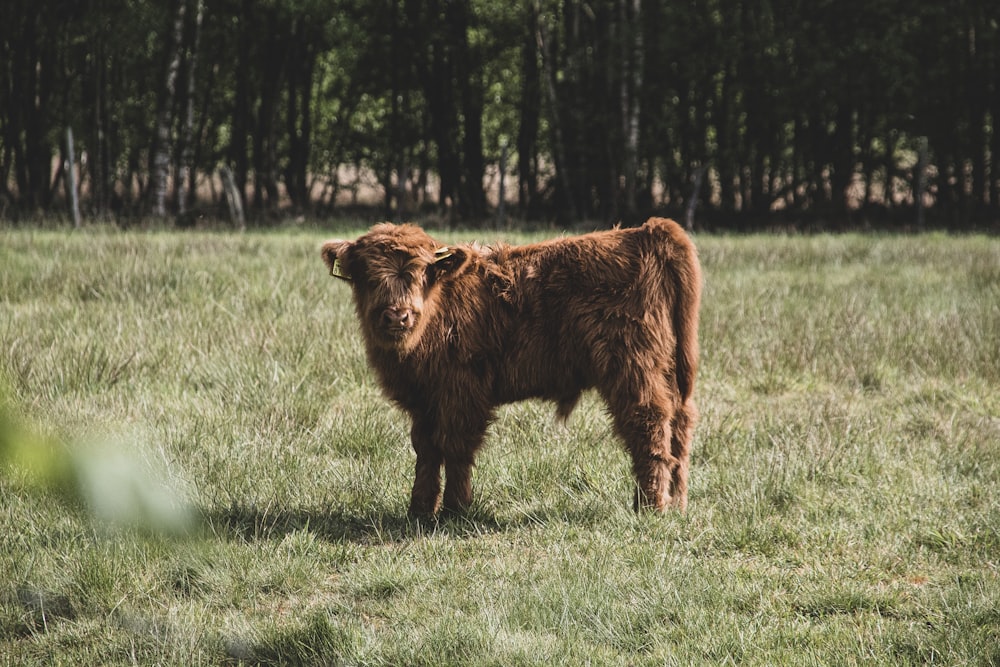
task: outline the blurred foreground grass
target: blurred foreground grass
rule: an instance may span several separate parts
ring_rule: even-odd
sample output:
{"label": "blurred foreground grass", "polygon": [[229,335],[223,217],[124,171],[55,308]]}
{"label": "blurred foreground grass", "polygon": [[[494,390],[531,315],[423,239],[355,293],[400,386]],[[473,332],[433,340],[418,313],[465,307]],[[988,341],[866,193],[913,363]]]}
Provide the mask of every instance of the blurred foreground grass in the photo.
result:
{"label": "blurred foreground grass", "polygon": [[129,528],[181,536],[192,528],[194,518],[181,490],[173,484],[167,471],[142,455],[138,440],[95,436],[87,443],[68,444],[27,425],[10,399],[7,389],[0,384],[0,475],[7,476],[14,490],[41,498],[51,497],[60,500],[68,511],[82,511],[106,528]]}

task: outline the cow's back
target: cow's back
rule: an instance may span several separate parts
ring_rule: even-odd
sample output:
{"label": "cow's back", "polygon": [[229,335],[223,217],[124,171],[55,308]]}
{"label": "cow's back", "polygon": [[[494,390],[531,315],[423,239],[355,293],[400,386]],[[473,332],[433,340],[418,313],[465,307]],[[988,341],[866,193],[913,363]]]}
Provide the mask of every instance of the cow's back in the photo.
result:
{"label": "cow's back", "polygon": [[498,398],[505,402],[533,396],[555,400],[570,409],[581,391],[601,383],[602,378],[622,372],[628,366],[639,364],[648,370],[672,373],[676,364],[675,352],[677,338],[673,321],[678,297],[678,262],[682,271],[689,271],[693,248],[681,230],[673,222],[654,219],[640,228],[611,230],[497,251],[495,259],[514,280],[507,300],[517,308],[506,337],[504,367],[498,371]]}

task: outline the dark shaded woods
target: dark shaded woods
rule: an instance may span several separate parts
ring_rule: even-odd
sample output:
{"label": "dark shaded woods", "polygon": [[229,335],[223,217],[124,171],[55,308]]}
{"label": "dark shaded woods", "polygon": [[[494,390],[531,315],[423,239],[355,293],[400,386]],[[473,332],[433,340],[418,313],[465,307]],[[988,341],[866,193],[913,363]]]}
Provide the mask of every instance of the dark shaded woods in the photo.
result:
{"label": "dark shaded woods", "polygon": [[[200,218],[228,215],[219,168],[227,167],[252,225],[295,215],[340,215],[358,206],[393,219],[424,214],[469,224],[493,223],[503,180],[504,212],[518,220],[639,222],[653,211],[717,228],[747,229],[773,225],[992,228],[1000,227],[1000,4],[992,1],[794,0],[680,2],[664,0],[376,0],[87,0],[6,0],[0,7],[0,218],[29,221],[43,215],[70,215],[67,183],[77,191],[84,216],[126,221],[153,215],[192,224]],[[75,179],[67,179],[67,129],[72,128]]]}

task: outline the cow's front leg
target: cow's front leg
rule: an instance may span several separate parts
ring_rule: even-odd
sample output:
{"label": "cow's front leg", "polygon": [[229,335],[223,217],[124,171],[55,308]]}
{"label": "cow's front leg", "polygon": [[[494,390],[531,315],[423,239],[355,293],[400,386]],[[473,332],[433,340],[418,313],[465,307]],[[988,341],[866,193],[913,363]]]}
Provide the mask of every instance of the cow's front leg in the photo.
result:
{"label": "cow's front leg", "polygon": [[442,453],[433,440],[433,431],[426,424],[415,420],[411,430],[411,442],[416,455],[415,475],[409,510],[410,516],[425,516],[432,515],[438,511],[441,486],[440,476],[443,459]]}
{"label": "cow's front leg", "polygon": [[442,431],[442,445],[446,478],[443,505],[446,510],[461,513],[471,506],[473,499],[472,481],[471,479],[476,453],[482,445],[491,415],[489,408],[465,404],[461,410],[456,411],[452,419],[443,420]]}
{"label": "cow's front leg", "polygon": [[445,462],[445,468],[446,480],[443,505],[445,510],[455,512],[463,512],[471,505],[473,498],[471,479],[471,471],[474,463],[469,459],[448,457]]}

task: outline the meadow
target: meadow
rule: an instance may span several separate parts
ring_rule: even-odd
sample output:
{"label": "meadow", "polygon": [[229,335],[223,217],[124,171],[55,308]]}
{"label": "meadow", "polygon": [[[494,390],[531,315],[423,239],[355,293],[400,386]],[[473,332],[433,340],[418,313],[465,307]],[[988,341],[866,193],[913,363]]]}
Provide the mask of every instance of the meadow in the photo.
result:
{"label": "meadow", "polygon": [[[308,228],[240,234],[217,232],[0,229],[0,381],[19,426],[39,440],[63,441],[75,460],[138,461],[139,483],[128,467],[93,477],[68,473],[75,492],[38,483],[27,468],[8,463],[0,475],[0,664],[21,665],[561,665],[998,665],[1000,649],[1000,238],[984,236],[696,236],[705,274],[701,335],[702,365],[696,392],[702,415],[695,439],[688,513],[633,515],[628,461],[597,398],[588,394],[565,426],[554,421],[552,405],[529,402],[502,408],[475,471],[476,500],[469,515],[416,522],[406,517],[413,462],[405,416],[384,400],[368,371],[347,287],[328,276],[317,253],[321,240],[362,230]],[[440,232],[442,240],[495,240],[495,232]],[[526,241],[545,235],[508,233],[506,240]],[[102,505],[124,483],[125,496]]]}

